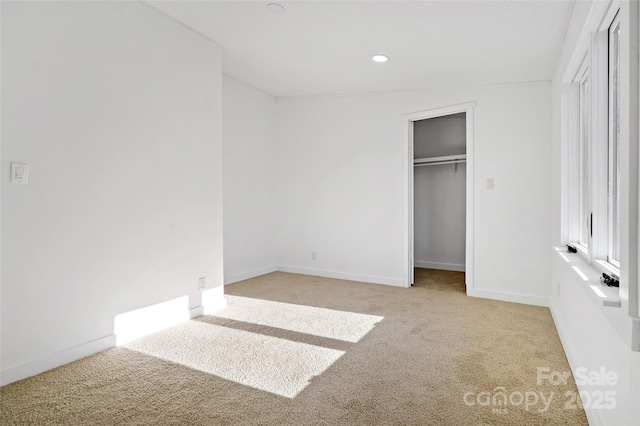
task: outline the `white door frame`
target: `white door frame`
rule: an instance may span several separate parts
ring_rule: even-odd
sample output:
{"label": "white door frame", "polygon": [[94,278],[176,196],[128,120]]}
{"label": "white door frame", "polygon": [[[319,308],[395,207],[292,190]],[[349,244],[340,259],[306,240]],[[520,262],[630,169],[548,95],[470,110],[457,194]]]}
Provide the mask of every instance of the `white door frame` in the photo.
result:
{"label": "white door frame", "polygon": [[404,217],[406,218],[406,233],[404,258],[407,266],[403,279],[405,287],[410,287],[414,281],[414,167],[413,163],[414,159],[413,149],[414,145],[413,134],[414,122],[421,120],[459,113],[466,113],[466,221],[465,280],[467,291],[473,288],[473,253],[474,231],[473,233],[474,192],[474,112],[476,101],[416,112],[404,115],[407,145],[406,194],[406,209]]}

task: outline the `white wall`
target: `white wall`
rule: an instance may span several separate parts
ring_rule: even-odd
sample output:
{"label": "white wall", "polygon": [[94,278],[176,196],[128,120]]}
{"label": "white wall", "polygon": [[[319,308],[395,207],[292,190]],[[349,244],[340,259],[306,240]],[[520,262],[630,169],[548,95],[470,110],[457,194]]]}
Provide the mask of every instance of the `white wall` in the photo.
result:
{"label": "white wall", "polygon": [[[6,372],[31,373],[57,356],[55,352],[103,339],[104,346],[110,344],[116,314],[186,295],[191,308],[201,305],[196,278],[206,276],[208,286],[222,290],[223,274],[222,243],[222,180],[220,51],[217,46],[139,2],[67,2],[22,3],[2,2],[2,248],[2,359],[3,383],[8,380]],[[8,162],[12,161],[30,163],[29,185],[9,184]],[[56,358],[61,363],[70,359]]]}
{"label": "white wall", "polygon": [[[552,259],[552,279],[553,289],[550,307],[569,362],[573,370],[583,368],[598,372],[601,368],[617,373],[617,384],[610,386],[580,385],[579,390],[592,398],[606,391],[613,392],[616,405],[613,409],[598,408],[597,404],[585,407],[591,425],[623,425],[640,424],[640,353],[630,350],[631,321],[624,299],[621,307],[603,307],[602,303],[585,283],[558,254],[554,253]],[[567,107],[562,97],[567,85],[562,81],[564,75],[586,48],[589,42],[590,25],[600,22],[601,17],[597,10],[603,11],[607,4],[603,2],[577,2],[567,34],[552,87],[553,137],[552,154],[553,162],[552,177],[552,241],[555,246],[568,243],[563,238],[563,226],[567,226],[566,217],[562,201],[562,134],[562,119]],[[625,8],[629,2],[621,2]],[[638,24],[637,15],[633,20]]]}
{"label": "white wall", "polygon": [[[465,271],[466,223],[466,164],[460,163],[453,165],[420,166],[414,168],[414,258],[416,267]],[[414,158],[439,157],[466,153],[466,119],[464,113],[450,116],[416,121],[414,125]]]}
{"label": "white wall", "polygon": [[[547,304],[550,290],[550,196],[550,83],[433,90],[352,96],[286,99],[279,102],[280,120],[280,150],[278,159],[280,214],[279,262],[283,270],[401,285],[405,268],[404,249],[408,206],[405,193],[408,165],[405,114],[477,100],[475,119],[475,177],[474,194],[475,216],[474,291],[476,295]],[[495,177],[495,190],[485,190],[485,179]],[[313,251],[317,253],[317,261],[310,258]]]}
{"label": "white wall", "polygon": [[223,168],[224,174],[224,256],[225,282],[230,283],[277,270],[276,221],[276,210],[278,206],[275,200],[276,182],[276,148],[276,102],[274,98],[235,79],[225,75],[222,79]]}
{"label": "white wall", "polygon": [[[636,425],[640,423],[640,352],[631,351],[628,345],[620,335],[616,325],[620,323],[616,310],[621,308],[603,307],[582,280],[576,277],[575,271],[558,256],[554,255],[552,259],[554,287],[551,309],[556,327],[560,336],[571,368],[575,372],[579,368],[598,374],[602,369],[616,374],[617,380],[610,385],[598,383],[592,384],[579,384],[578,388],[584,395],[588,419],[592,425]],[[615,407],[611,409],[603,407],[609,404],[603,403],[601,397],[606,392],[612,392]]]}

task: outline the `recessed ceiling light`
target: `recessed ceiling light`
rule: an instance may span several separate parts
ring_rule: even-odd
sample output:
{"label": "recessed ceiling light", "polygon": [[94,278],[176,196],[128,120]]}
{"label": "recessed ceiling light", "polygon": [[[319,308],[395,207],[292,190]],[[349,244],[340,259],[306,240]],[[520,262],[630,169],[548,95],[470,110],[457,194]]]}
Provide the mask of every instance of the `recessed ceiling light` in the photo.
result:
{"label": "recessed ceiling light", "polygon": [[280,15],[285,13],[285,8],[281,5],[277,3],[270,3],[267,5],[267,9],[271,12],[275,14]]}
{"label": "recessed ceiling light", "polygon": [[373,62],[382,63],[387,62],[389,58],[385,55],[379,54],[377,54],[372,57]]}

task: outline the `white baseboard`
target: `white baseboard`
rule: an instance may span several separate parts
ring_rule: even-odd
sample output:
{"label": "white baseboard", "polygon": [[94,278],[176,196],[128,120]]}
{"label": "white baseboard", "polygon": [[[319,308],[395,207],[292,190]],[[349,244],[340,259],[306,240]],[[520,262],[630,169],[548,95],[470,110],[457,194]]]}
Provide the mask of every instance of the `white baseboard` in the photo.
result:
{"label": "white baseboard", "polygon": [[[0,387],[4,385],[33,376],[54,368],[103,351],[108,349],[117,345],[117,338],[116,334],[112,334],[80,345],[65,349],[28,363],[16,366],[0,372]],[[227,306],[226,298],[221,297],[211,303],[207,307],[207,312],[213,312]],[[198,306],[188,310],[188,318],[191,319],[204,315],[205,311],[203,306]],[[155,329],[149,332],[155,332],[160,331]],[[184,310],[182,318],[184,322]],[[172,323],[166,326],[176,325]]]}
{"label": "white baseboard", "polygon": [[203,311],[203,315],[209,315],[214,313],[219,310],[226,308],[228,304],[226,297],[222,297],[214,302],[215,303],[209,303],[204,307]]}
{"label": "white baseboard", "polygon": [[441,270],[447,270],[454,271],[465,272],[465,265],[463,264],[444,263],[440,262],[421,261],[415,260],[414,262],[414,266],[419,268],[423,268]]}
{"label": "white baseboard", "polygon": [[278,271],[278,267],[276,265],[260,268],[245,272],[236,274],[228,275],[224,276],[224,283],[225,285],[253,278],[259,276]]}
{"label": "white baseboard", "polygon": [[547,307],[549,306],[549,298],[512,293],[495,291],[474,289],[467,287],[467,296],[504,301],[531,305]]}
{"label": "white baseboard", "polygon": [[278,271],[284,272],[293,273],[331,278],[362,282],[378,284],[382,284],[401,287],[405,287],[402,279],[356,274],[308,268],[283,265],[278,265]]}
{"label": "white baseboard", "polygon": [[106,350],[116,345],[116,336],[113,334],[89,342],[59,351],[39,359],[5,370],[0,373],[0,386],[1,386],[39,374],[46,371]]}
{"label": "white baseboard", "polygon": [[202,316],[204,314],[204,310],[203,306],[197,306],[197,307],[189,309],[189,318],[192,319]]}

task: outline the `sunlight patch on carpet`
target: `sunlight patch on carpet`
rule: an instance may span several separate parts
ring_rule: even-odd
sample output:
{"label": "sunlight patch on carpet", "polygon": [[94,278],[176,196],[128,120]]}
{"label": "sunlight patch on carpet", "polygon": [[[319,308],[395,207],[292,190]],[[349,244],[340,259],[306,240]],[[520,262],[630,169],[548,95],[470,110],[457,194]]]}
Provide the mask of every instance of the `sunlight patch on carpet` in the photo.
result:
{"label": "sunlight patch on carpet", "polygon": [[312,335],[355,343],[359,341],[385,317],[366,314],[340,311],[329,309],[235,296],[227,295],[227,307],[213,314],[218,317],[278,328]]}
{"label": "sunlight patch on carpet", "polygon": [[321,374],[345,353],[341,351],[312,345],[196,321],[191,321],[149,336],[127,343],[124,347],[155,357],[176,363],[250,387],[292,399],[305,388],[313,377]]}

